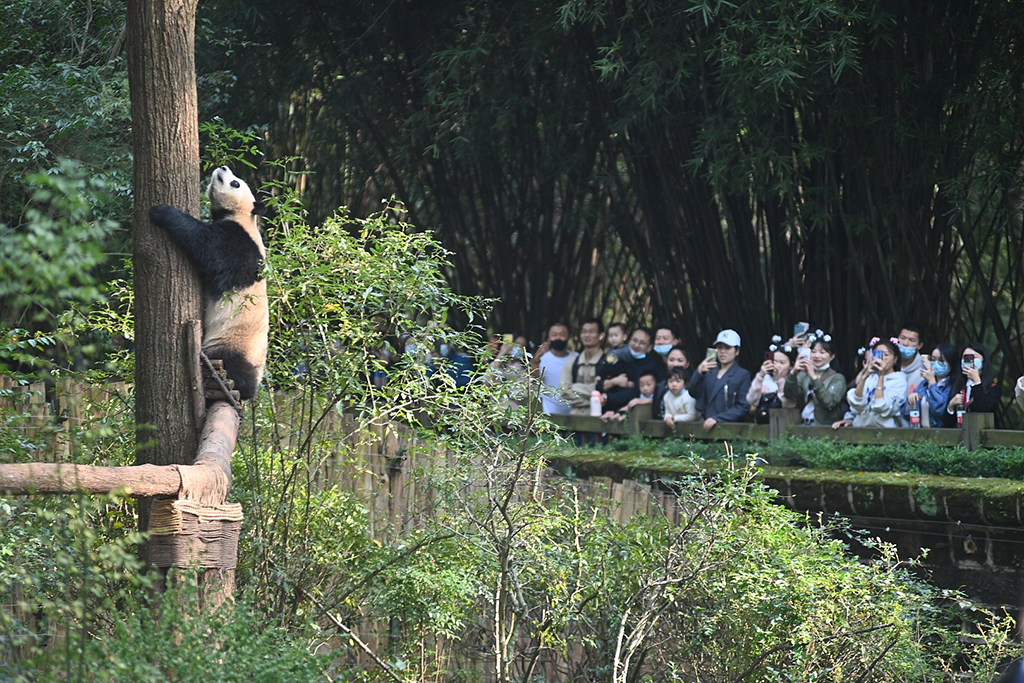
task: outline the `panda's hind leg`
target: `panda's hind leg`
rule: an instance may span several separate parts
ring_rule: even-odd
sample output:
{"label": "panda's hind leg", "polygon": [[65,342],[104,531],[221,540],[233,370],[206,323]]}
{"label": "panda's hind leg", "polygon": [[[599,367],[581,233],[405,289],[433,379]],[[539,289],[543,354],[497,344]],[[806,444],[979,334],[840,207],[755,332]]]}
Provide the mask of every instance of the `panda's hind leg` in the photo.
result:
{"label": "panda's hind leg", "polygon": [[[215,357],[221,361],[227,378],[231,382],[230,386],[238,395],[240,401],[249,400],[255,396],[260,378],[258,368],[239,353],[221,349],[216,351],[206,352],[211,359]],[[210,399],[209,391],[206,398]]]}
{"label": "panda's hind leg", "polygon": [[242,400],[238,390],[234,388],[234,381],[229,378],[222,359],[216,358],[208,359],[210,366],[203,362],[202,370],[204,394],[208,405],[215,401],[225,401],[240,404]]}

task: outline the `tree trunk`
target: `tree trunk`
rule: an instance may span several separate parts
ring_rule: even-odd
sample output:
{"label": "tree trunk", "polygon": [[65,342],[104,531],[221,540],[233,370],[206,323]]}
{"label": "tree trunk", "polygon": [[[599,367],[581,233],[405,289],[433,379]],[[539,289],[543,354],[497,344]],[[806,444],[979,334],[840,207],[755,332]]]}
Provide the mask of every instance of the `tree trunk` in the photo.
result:
{"label": "tree trunk", "polygon": [[[134,156],[134,240],[133,244],[135,311],[137,464],[190,464],[198,447],[198,428],[192,408],[187,322],[201,317],[201,290],[194,266],[147,217],[152,205],[165,202],[197,217],[200,209],[197,93],[195,79],[194,35],[197,0],[129,0],[127,12],[127,41]],[[148,501],[141,501],[140,530],[148,529]]]}

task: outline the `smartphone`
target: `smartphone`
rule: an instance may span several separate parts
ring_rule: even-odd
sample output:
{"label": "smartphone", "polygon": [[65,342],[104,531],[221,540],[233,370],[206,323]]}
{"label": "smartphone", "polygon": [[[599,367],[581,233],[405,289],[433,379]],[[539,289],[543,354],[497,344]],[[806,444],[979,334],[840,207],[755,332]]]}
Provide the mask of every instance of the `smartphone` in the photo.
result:
{"label": "smartphone", "polygon": [[712,347],[708,347],[706,350],[706,359],[708,359],[716,357],[717,353],[716,349]]}
{"label": "smartphone", "polygon": [[962,365],[963,369],[976,369],[975,354],[968,353],[963,355],[963,363]]}
{"label": "smartphone", "polygon": [[773,352],[769,351],[765,351],[764,354],[764,360],[767,361],[772,361],[774,360],[774,356]]}
{"label": "smartphone", "polygon": [[807,333],[809,329],[809,323],[805,322],[799,322],[794,325],[794,337],[798,337]]}
{"label": "smartphone", "polygon": [[798,359],[805,359],[809,358],[811,353],[811,349],[804,347],[798,347]]}
{"label": "smartphone", "polygon": [[878,349],[873,349],[872,351],[872,355],[874,359],[876,359],[880,360],[883,358],[883,354],[882,350]]}

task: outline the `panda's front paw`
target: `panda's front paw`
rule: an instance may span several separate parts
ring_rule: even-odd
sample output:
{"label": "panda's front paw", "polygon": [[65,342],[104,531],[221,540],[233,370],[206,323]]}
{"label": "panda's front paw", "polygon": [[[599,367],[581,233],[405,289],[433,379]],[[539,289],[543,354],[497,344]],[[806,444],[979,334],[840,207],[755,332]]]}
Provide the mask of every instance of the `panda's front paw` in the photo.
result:
{"label": "panda's front paw", "polygon": [[179,211],[173,207],[165,204],[152,206],[149,212],[150,219],[153,223],[162,227],[169,225],[176,216]]}

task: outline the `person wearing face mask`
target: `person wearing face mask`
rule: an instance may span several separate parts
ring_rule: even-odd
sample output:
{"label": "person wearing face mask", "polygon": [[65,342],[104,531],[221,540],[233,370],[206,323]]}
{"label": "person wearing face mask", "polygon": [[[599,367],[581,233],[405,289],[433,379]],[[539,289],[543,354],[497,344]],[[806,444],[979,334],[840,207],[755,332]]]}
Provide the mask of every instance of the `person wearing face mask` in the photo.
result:
{"label": "person wearing face mask", "polygon": [[719,422],[733,422],[741,420],[749,412],[750,408],[746,398],[751,384],[751,377],[748,371],[737,364],[741,343],[740,335],[730,328],[720,332],[715,341],[714,347],[715,353],[706,357],[697,367],[697,371],[692,378],[688,391],[695,400],[695,407],[705,418],[703,431],[708,432]]}
{"label": "person wearing face mask", "polygon": [[850,409],[851,418],[845,418],[836,422],[831,426],[835,429],[846,426],[863,427],[879,427],[888,428],[901,426],[901,417],[903,405],[906,401],[906,379],[904,373],[897,371],[900,353],[895,337],[889,340],[875,338],[871,340],[872,361],[857,374],[855,386],[847,392],[847,399]]}
{"label": "person wearing face mask", "polygon": [[531,359],[531,367],[534,374],[547,386],[541,397],[543,413],[552,414],[568,414],[571,407],[560,399],[561,374],[566,363],[571,363],[577,355],[568,349],[569,329],[566,324],[558,322],[551,325],[548,331],[547,339],[537,350]]}
{"label": "person wearing face mask", "polygon": [[596,375],[596,390],[602,393],[603,412],[616,411],[637,395],[637,383],[641,374],[651,370],[659,382],[667,377],[667,369],[660,355],[652,352],[653,334],[649,328],[639,326],[630,336],[628,345],[629,356],[621,361],[613,352],[606,353],[595,369]]}
{"label": "person wearing face mask", "polygon": [[664,358],[668,355],[672,348],[679,344],[679,336],[676,328],[668,324],[661,324],[655,327],[654,343],[653,350]]}
{"label": "person wearing face mask", "polygon": [[812,342],[809,355],[798,358],[788,380],[783,387],[784,396],[799,402],[807,401],[813,408],[813,425],[829,426],[843,419],[846,409],[844,402],[846,391],[846,379],[834,368],[835,353],[831,337],[826,334]]}
{"label": "person wearing face mask", "polygon": [[903,413],[904,422],[909,422],[911,410],[917,409],[920,413],[922,427],[941,428],[957,427],[954,421],[944,408],[948,403],[953,381],[949,359],[957,359],[958,355],[954,346],[947,342],[941,342],[932,349],[930,356],[922,358],[923,365],[921,369],[922,383],[915,391],[910,391]]}
{"label": "person wearing face mask", "polygon": [[961,351],[960,373],[955,372],[950,392],[950,397],[947,407],[947,414],[952,417],[951,427],[961,426],[956,414],[964,412],[980,413],[985,412],[994,413],[1001,396],[1001,388],[993,382],[994,369],[986,346],[974,341]]}
{"label": "person wearing face mask", "polygon": [[[904,373],[907,384],[907,394],[905,398],[909,399],[910,393],[920,393],[924,381],[921,372],[923,365],[923,358],[920,352],[923,346],[921,337],[922,333],[920,327],[915,324],[909,323],[903,325],[897,338],[897,347],[899,354],[897,368]],[[901,416],[901,427],[911,427],[909,417]]]}

